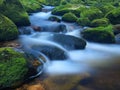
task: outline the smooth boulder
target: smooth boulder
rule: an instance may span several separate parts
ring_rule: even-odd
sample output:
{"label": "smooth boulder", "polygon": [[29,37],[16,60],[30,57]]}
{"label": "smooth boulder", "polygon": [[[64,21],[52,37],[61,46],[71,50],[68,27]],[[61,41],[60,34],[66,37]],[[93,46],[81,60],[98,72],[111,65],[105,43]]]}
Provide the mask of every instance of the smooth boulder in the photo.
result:
{"label": "smooth boulder", "polygon": [[75,37],[73,36],[61,34],[55,34],[51,37],[50,41],[51,40],[61,45],[65,48],[69,50],[80,49],[84,49],[86,46],[86,41],[80,38]]}

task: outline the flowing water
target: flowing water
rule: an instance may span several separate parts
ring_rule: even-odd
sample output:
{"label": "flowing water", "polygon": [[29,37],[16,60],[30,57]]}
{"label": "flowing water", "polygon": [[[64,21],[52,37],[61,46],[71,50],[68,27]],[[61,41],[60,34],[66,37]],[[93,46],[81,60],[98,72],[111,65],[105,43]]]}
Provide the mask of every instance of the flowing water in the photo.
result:
{"label": "flowing water", "polygon": [[[71,23],[61,22],[61,23],[49,21],[48,18],[52,15],[51,13],[51,9],[54,7],[48,7],[48,6],[43,8],[43,12],[34,13],[30,16],[30,20],[32,25],[39,26],[45,30],[45,32],[34,32],[30,35],[20,35],[20,41],[24,47],[25,50],[31,53],[38,54],[34,52],[38,52],[40,51],[33,48],[31,47],[37,46],[41,47],[42,46],[53,46],[59,48],[67,54],[67,59],[65,60],[49,60],[49,61],[45,63],[44,70],[44,74],[53,75],[69,75],[76,74],[76,75],[81,73],[82,74],[88,72],[96,72],[98,69],[103,70],[107,68],[116,67],[114,66],[119,66],[120,62],[120,46],[116,44],[102,44],[87,42],[86,48],[83,50],[68,50],[61,45],[50,40],[51,37],[53,36],[54,32],[52,32],[52,30],[61,24],[65,25],[67,29],[67,32],[63,34],[74,36],[80,38],[81,38],[80,33],[80,31],[84,30],[79,25],[78,27],[75,23]],[[60,90],[58,89],[52,89],[55,90]],[[60,33],[62,32],[57,32]],[[56,53],[55,51],[54,53]],[[50,90],[52,90],[51,88]]]}

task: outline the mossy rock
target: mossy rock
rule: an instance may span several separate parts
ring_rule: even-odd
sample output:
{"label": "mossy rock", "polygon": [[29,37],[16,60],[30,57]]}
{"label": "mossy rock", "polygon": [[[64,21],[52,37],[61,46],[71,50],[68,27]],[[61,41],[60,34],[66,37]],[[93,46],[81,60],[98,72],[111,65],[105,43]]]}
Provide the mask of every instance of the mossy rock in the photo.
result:
{"label": "mossy rock", "polygon": [[112,10],[116,8],[112,5],[110,4],[106,4],[99,7],[99,8],[104,14],[105,15]]}
{"label": "mossy rock", "polygon": [[106,18],[108,18],[111,23],[115,25],[116,24],[120,24],[120,8],[117,8],[109,12],[106,16]]}
{"label": "mossy rock", "polygon": [[5,16],[1,14],[0,15],[0,43],[2,41],[6,41],[16,39],[18,36],[18,31],[16,25],[9,19]]}
{"label": "mossy rock", "polygon": [[52,14],[61,16],[65,14],[66,13],[70,12],[70,9],[69,8],[73,6],[70,4],[66,4],[68,5],[62,5],[58,6],[52,10]]}
{"label": "mossy rock", "polygon": [[94,27],[104,26],[108,26],[109,24],[109,20],[106,18],[102,18],[100,19],[96,19],[91,22],[91,26]]}
{"label": "mossy rock", "polygon": [[71,13],[67,13],[63,15],[62,20],[68,22],[76,22],[77,18],[74,14],[70,12]]}
{"label": "mossy rock", "polygon": [[38,11],[36,10],[41,10],[42,8],[42,3],[45,3],[45,1],[39,0],[20,0],[20,1],[24,7],[26,11],[30,13],[33,12]]}
{"label": "mossy rock", "polygon": [[61,22],[61,19],[55,16],[52,16],[47,19],[51,21]]}
{"label": "mossy rock", "polygon": [[87,18],[79,18],[77,21],[77,23],[81,26],[90,26],[90,20]]}
{"label": "mossy rock", "polygon": [[57,7],[53,9],[52,14],[57,15],[63,16],[65,14],[70,12],[74,13],[77,17],[79,17],[82,10],[83,12],[83,10],[87,8],[83,5],[78,5],[74,4],[76,5],[72,4],[65,4],[67,5],[63,5],[57,6]]}
{"label": "mossy rock", "polygon": [[98,19],[103,17],[103,14],[98,8],[92,7],[90,8],[89,8],[81,12],[80,15],[81,18],[88,18],[90,20]]}
{"label": "mossy rock", "polygon": [[0,6],[0,13],[4,14],[6,16],[12,20],[17,26],[25,26],[30,25],[30,24],[27,12],[25,10],[22,5],[19,1],[20,0],[3,0],[2,4]]}
{"label": "mossy rock", "polygon": [[84,38],[89,41],[103,43],[115,43],[115,37],[112,30],[112,26],[109,26],[105,27],[99,27],[93,28],[89,28],[83,31],[82,34],[83,38]]}
{"label": "mossy rock", "polygon": [[14,87],[20,84],[24,81],[25,77],[25,74],[26,76],[28,70],[27,65],[27,63],[23,55],[23,54],[20,53],[15,51],[11,48],[0,48],[0,89],[11,87]]}

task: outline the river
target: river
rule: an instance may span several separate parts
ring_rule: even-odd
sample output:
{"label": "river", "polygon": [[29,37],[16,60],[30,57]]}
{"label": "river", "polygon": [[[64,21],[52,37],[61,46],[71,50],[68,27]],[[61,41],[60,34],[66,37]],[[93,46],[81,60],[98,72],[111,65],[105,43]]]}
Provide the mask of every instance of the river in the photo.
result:
{"label": "river", "polygon": [[[108,79],[110,79],[109,75],[115,77],[116,74],[120,75],[119,71],[120,57],[120,45],[118,44],[101,44],[97,43],[87,42],[86,48],[82,50],[69,50],[64,47],[61,45],[53,41],[50,41],[50,39],[53,35],[56,28],[61,25],[65,26],[67,30],[67,32],[56,32],[59,34],[64,33],[62,34],[74,36],[78,38],[81,38],[80,32],[86,27],[83,28],[77,25],[76,23],[58,22],[49,21],[48,19],[51,15],[52,17],[51,10],[55,7],[45,6],[44,5],[43,11],[35,13],[33,13],[29,16],[30,20],[32,26],[40,26],[42,32],[36,32],[31,30],[31,34],[29,35],[24,34],[20,35],[19,39],[26,51],[33,53],[37,55],[39,51],[32,47],[37,46],[41,47],[41,49],[44,45],[49,47],[50,46],[54,46],[62,50],[66,53],[68,57],[64,60],[60,60],[54,59],[56,60],[50,60],[46,55],[45,57],[47,58],[47,62],[44,63],[43,74],[43,75],[38,76],[40,77],[34,80],[34,84],[42,82],[46,88],[44,89],[49,90],[105,90],[106,88],[110,90],[114,90],[114,86],[118,87],[118,81],[114,80],[112,81],[115,85],[110,89],[106,86],[107,87],[104,86],[107,82]],[[109,77],[104,84],[104,78],[107,78],[107,76]],[[103,84],[99,82],[100,78],[102,80],[103,78]],[[86,78],[87,78],[88,83],[84,85]],[[94,81],[89,80],[91,77]],[[58,16],[56,16],[60,18],[62,17]],[[96,81],[97,78],[98,84]],[[83,82],[79,81],[83,80]],[[55,56],[57,52],[53,52],[56,53]],[[102,86],[102,84],[103,85],[103,89]],[[97,74],[99,73],[100,75]]]}

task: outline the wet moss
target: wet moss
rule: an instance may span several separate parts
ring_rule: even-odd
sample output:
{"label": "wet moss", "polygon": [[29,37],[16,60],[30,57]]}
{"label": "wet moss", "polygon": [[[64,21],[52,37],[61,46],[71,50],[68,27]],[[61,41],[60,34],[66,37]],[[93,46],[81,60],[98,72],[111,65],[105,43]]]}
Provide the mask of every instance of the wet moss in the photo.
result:
{"label": "wet moss", "polygon": [[102,18],[100,19],[96,19],[91,22],[91,26],[94,27],[104,26],[108,26],[109,24],[109,20],[106,18]]}
{"label": "wet moss", "polygon": [[72,22],[76,22],[77,18],[74,14],[70,12],[71,13],[67,13],[63,15],[62,19],[63,21]]}
{"label": "wet moss", "polygon": [[103,13],[98,9],[94,7],[90,7],[92,8],[89,8],[85,10],[84,10],[80,13],[80,17],[83,18],[88,18],[90,20],[98,19],[103,17]]}
{"label": "wet moss", "polygon": [[112,26],[108,26],[106,27],[99,27],[93,28],[89,28],[83,31],[82,34],[83,38],[84,38],[89,41],[93,42],[106,43],[115,43],[115,37],[112,30]]}
{"label": "wet moss", "polygon": [[6,16],[12,20],[17,26],[23,26],[30,25],[29,18],[28,20],[28,15],[22,5],[19,1],[20,0],[3,0],[2,4],[0,6],[0,13],[4,14]]}
{"label": "wet moss", "polygon": [[45,2],[44,0],[20,0],[20,1],[24,7],[26,11],[30,13],[31,12],[38,11],[36,10],[41,10],[42,8],[42,3],[46,3]]}
{"label": "wet moss", "polygon": [[115,24],[119,24],[120,22],[120,8],[117,8],[109,12],[106,16],[106,18],[108,18],[109,19],[111,23],[115,25]]}
{"label": "wet moss", "polygon": [[87,18],[79,18],[77,21],[78,25],[83,26],[90,26],[90,20]]}
{"label": "wet moss", "polygon": [[13,87],[18,85],[22,83],[20,82],[23,82],[25,78],[25,76],[28,70],[27,67],[27,63],[24,57],[22,56],[24,55],[15,51],[11,48],[0,48],[0,88],[3,89],[1,88]]}
{"label": "wet moss", "polygon": [[5,16],[1,14],[0,15],[0,43],[2,41],[6,41],[16,39],[18,36],[18,31],[16,25],[9,19]]}

